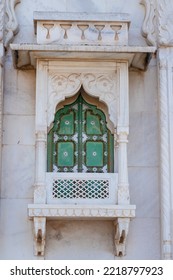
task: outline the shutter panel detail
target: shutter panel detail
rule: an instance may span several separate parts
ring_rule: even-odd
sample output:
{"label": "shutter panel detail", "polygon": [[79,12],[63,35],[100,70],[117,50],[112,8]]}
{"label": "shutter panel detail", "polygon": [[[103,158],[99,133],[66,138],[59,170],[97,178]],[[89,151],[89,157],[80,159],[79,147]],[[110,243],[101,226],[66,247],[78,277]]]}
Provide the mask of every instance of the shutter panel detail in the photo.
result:
{"label": "shutter panel detail", "polygon": [[53,126],[48,135],[48,172],[90,172],[88,173],[96,172],[101,173],[114,172],[113,154],[114,149],[113,144],[113,136],[107,127],[106,122],[106,118],[103,112],[95,106],[87,103],[84,99],[81,93],[80,93],[77,99],[74,103],[65,106],[56,113]]}

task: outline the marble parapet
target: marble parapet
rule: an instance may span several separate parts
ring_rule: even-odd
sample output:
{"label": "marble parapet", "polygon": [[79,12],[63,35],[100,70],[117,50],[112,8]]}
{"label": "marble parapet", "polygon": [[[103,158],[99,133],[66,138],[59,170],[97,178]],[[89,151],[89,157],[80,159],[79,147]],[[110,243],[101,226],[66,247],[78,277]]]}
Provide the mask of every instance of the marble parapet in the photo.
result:
{"label": "marble parapet", "polygon": [[76,13],[42,12],[34,12],[34,20],[35,32],[37,39],[37,44],[46,44],[77,45],[100,45],[104,46],[111,45],[128,45],[128,30],[130,22],[128,14],[100,13]]}

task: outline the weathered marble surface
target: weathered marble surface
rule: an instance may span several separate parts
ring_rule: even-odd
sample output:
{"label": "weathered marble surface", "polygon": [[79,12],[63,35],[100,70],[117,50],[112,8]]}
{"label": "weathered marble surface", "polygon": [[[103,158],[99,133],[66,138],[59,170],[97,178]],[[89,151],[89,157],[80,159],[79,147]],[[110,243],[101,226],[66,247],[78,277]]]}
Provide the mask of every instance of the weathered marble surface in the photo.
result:
{"label": "weathered marble surface", "polygon": [[136,217],[139,218],[146,218],[150,219],[151,218],[155,218],[159,219],[160,215],[160,208],[159,201],[160,203],[159,190],[159,169],[156,167],[129,167],[129,180],[130,188],[131,200],[135,205],[136,203]]}
{"label": "weathered marble surface", "polygon": [[69,221],[56,221],[58,222],[49,221],[47,224],[47,246],[45,259],[72,259],[76,260],[81,259],[81,260],[94,259],[114,259],[113,229],[113,223],[109,221]]}
{"label": "weathered marble surface", "polygon": [[1,199],[0,210],[0,248],[1,246],[0,255],[0,260],[7,260],[11,259],[18,260],[37,259],[33,255],[33,246],[32,233],[31,235],[32,229],[32,223],[26,218],[27,212],[27,204],[31,202],[31,200],[25,199]]}
{"label": "weathered marble surface", "polygon": [[159,243],[160,245],[160,219],[156,218],[137,218],[131,222],[132,229],[129,234],[127,249],[131,251],[130,255],[123,258],[123,259],[132,260],[159,260],[161,255],[160,248]]}
{"label": "weathered marble surface", "polygon": [[3,198],[22,198],[24,199],[33,197],[34,171],[35,167],[35,147],[30,145],[31,146],[23,145],[4,145],[2,152],[2,173],[1,196]]}
{"label": "weathered marble surface", "polygon": [[8,145],[35,145],[35,129],[34,131],[35,125],[35,117],[33,116],[10,115],[6,115],[4,116],[3,131],[3,144]]}
{"label": "weathered marble surface", "polygon": [[[113,233],[113,227],[112,222],[106,221],[98,222],[100,221],[69,221],[59,221],[57,222],[49,221],[47,225],[47,230],[48,234],[47,239],[46,259],[83,259],[81,260],[90,259],[123,259],[121,260],[130,259],[151,259],[155,260],[160,259],[160,247],[158,246],[160,238],[160,223],[158,218],[147,219],[145,218],[138,219],[138,218],[132,221],[132,230],[129,232],[127,249],[132,253],[122,258],[114,257],[114,246],[112,241]],[[89,239],[91,235],[93,239]],[[151,239],[147,239],[149,235]],[[85,235],[82,233],[85,232]]]}

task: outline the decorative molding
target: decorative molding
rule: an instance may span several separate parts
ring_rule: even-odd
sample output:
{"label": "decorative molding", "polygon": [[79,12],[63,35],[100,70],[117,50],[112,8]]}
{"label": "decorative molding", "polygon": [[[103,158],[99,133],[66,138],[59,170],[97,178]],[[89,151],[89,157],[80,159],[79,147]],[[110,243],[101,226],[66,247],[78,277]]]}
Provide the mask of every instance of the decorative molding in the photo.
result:
{"label": "decorative molding", "polygon": [[156,1],[154,0],[141,0],[141,4],[145,6],[145,17],[143,22],[142,31],[142,35],[146,38],[148,45],[155,46],[157,45],[157,39],[156,22]]}
{"label": "decorative molding", "polygon": [[129,230],[130,219],[128,218],[117,218],[117,220],[115,222],[115,255],[118,256],[125,256],[126,254],[126,243]]}
{"label": "decorative molding", "polygon": [[4,45],[6,49],[8,46],[12,41],[14,37],[18,32],[18,24],[17,19],[15,13],[15,7],[19,2],[20,4],[21,0],[7,0],[6,3],[6,12],[5,12],[7,20],[5,28],[5,40]]}
{"label": "decorative molding", "polygon": [[117,98],[116,94],[117,82],[117,77],[116,73],[114,74],[102,74],[88,73],[84,74],[78,73],[63,73],[59,74],[55,73],[51,73],[49,76],[49,86],[50,88],[48,100],[48,126],[50,126],[54,119],[54,116],[57,104],[62,101],[67,97],[70,97],[76,94],[79,90],[82,85],[84,89],[90,96],[98,97],[100,101],[104,102],[107,105],[110,119],[116,128],[117,121]]}
{"label": "decorative molding", "polygon": [[[172,55],[173,54],[169,55],[169,50],[161,49],[159,51],[159,86],[160,120],[160,162],[161,196],[161,210],[162,232],[162,251],[163,259],[172,259],[172,254],[171,219],[171,159],[171,143],[172,139],[170,139],[171,136],[170,131],[172,124],[172,122],[169,116],[170,111],[169,106],[173,101],[172,91],[169,90],[172,83],[172,67],[169,67],[169,64],[172,59]],[[172,96],[170,99],[170,95]]]}
{"label": "decorative molding", "polygon": [[80,205],[82,206],[77,205],[71,206],[73,205],[61,205],[41,204],[30,204],[28,205],[29,217],[44,217],[71,218],[73,219],[78,218],[76,219],[84,218],[100,218],[115,219],[116,217],[127,218],[134,218],[135,216],[135,206],[133,205],[106,205],[108,206],[100,205],[96,206],[92,205]]}

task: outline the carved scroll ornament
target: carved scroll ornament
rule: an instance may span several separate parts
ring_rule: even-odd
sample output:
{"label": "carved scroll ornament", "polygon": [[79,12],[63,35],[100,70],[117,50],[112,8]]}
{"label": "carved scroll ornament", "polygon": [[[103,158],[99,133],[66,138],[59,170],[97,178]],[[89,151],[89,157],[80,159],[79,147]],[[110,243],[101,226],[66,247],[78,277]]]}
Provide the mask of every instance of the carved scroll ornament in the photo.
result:
{"label": "carved scroll ornament", "polygon": [[5,40],[4,44],[5,48],[7,48],[9,44],[13,39],[16,34],[17,34],[18,30],[18,24],[15,13],[15,7],[19,2],[20,4],[21,0],[6,0],[6,12],[7,22],[5,28]]}
{"label": "carved scroll ornament", "polygon": [[0,4],[0,43],[2,41],[3,37],[3,31],[4,17],[4,1],[1,1]]}
{"label": "carved scroll ornament", "polygon": [[76,94],[82,86],[87,93],[92,96],[97,97],[101,101],[107,105],[111,121],[113,122],[114,126],[116,126],[117,105],[116,94],[116,75],[100,74],[87,73],[85,74],[77,73],[69,74],[63,73],[65,74],[54,74],[52,73],[49,78],[49,86],[50,86],[48,102],[48,127],[53,121],[56,108],[57,104],[62,101],[67,97],[70,97]]}
{"label": "carved scroll ornament", "polygon": [[152,45],[155,46],[156,44],[157,39],[156,26],[156,9],[155,0],[141,0],[141,4],[145,6],[145,16],[142,28],[142,33],[145,38],[146,38],[148,45]]}
{"label": "carved scroll ornament", "polygon": [[146,36],[147,43],[150,45],[156,45],[173,46],[173,16],[172,18],[173,10],[173,5],[172,1],[168,0],[141,0],[141,5],[142,3],[145,7],[145,16],[142,28],[142,33],[145,38]]}

